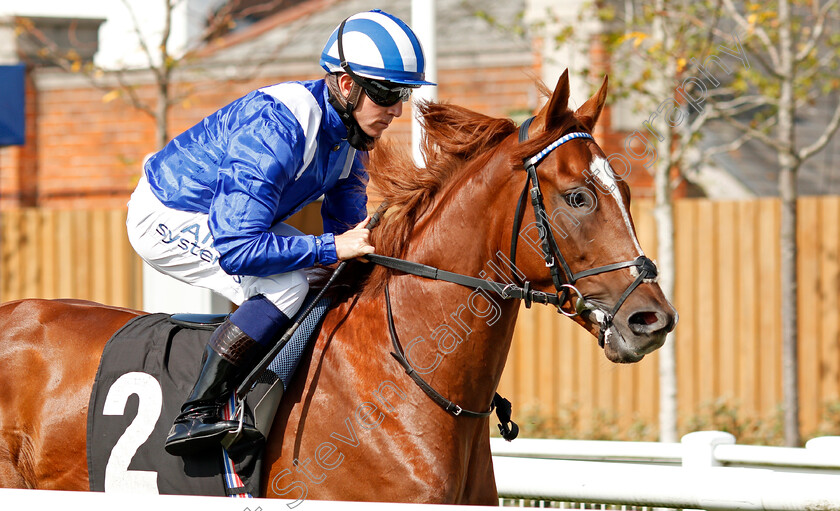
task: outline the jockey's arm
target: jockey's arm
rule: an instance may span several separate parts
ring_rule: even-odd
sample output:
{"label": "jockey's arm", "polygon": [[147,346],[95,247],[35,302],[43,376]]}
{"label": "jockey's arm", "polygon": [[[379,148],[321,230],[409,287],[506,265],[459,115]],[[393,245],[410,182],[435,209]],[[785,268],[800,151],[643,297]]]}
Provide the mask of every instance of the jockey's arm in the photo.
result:
{"label": "jockey's arm", "polygon": [[219,250],[222,269],[228,274],[237,275],[267,276],[322,264],[332,264],[337,260],[332,233],[327,233],[321,236],[279,236],[269,231],[275,220],[277,208],[283,199],[283,190],[294,177],[294,173],[301,163],[293,150],[282,150],[291,144],[282,138],[287,134],[275,124],[268,126],[253,123],[244,127],[231,138],[231,150],[220,166],[219,183],[209,211],[209,224],[213,234],[215,247]]}
{"label": "jockey's arm", "polygon": [[368,181],[368,177],[361,162],[361,157],[357,154],[354,162],[352,171],[346,179],[340,180],[330,191],[325,194],[321,210],[324,228],[324,232],[333,232],[335,236],[335,245],[337,256],[339,261],[355,258],[374,252],[374,247],[369,244],[369,230],[365,228],[367,222],[366,213],[367,198],[365,188]]}

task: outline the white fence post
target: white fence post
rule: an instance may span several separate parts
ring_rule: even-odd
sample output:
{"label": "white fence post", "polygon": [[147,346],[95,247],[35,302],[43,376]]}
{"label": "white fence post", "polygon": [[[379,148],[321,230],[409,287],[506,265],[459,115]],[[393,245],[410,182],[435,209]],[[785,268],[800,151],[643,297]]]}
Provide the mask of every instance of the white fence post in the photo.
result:
{"label": "white fence post", "polygon": [[805,448],[814,452],[819,452],[823,453],[828,452],[833,452],[837,454],[837,459],[840,459],[840,436],[825,436],[823,437],[816,437],[806,442]]}
{"label": "white fence post", "polygon": [[700,431],[686,434],[682,437],[681,442],[683,446],[683,453],[682,466],[686,468],[705,468],[719,466],[723,465],[715,458],[714,452],[716,445],[731,445],[737,443],[734,435],[725,432],[715,431]]}

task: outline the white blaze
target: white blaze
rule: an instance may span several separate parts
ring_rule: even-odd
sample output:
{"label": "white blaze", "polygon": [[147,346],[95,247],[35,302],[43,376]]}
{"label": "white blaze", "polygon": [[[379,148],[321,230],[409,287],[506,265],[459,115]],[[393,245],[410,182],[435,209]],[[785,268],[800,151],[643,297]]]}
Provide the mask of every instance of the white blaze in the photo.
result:
{"label": "white blaze", "polygon": [[610,190],[609,194],[616,202],[622,215],[625,225],[637,251],[640,257],[644,255],[636,236],[632,228],[629,213],[626,208],[623,201],[612,169],[607,160],[599,156],[595,156],[591,164],[589,175],[595,176],[601,183],[604,190]]}

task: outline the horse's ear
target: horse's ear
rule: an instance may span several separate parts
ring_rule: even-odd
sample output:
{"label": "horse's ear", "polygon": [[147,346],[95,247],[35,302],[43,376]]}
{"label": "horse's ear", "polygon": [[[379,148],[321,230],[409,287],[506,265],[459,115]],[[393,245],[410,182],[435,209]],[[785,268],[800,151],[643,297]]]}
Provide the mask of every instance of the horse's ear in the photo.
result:
{"label": "horse's ear", "polygon": [[597,122],[605,103],[608,85],[608,76],[605,76],[602,84],[597,93],[587,100],[574,114],[587,130],[592,131]]}
{"label": "horse's ear", "polygon": [[553,123],[559,121],[567,110],[570,91],[568,73],[568,68],[562,74],[559,79],[548,104],[543,111],[545,118],[544,126],[546,131],[554,128]]}

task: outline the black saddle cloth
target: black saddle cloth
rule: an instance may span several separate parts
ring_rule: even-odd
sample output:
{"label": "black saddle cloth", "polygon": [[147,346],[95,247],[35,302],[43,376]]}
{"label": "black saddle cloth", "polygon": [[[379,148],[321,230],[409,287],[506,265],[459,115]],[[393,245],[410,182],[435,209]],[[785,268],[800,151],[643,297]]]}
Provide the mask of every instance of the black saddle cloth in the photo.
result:
{"label": "black saddle cloth", "polygon": [[[91,491],[114,491],[223,496],[228,494],[223,476],[223,451],[221,447],[201,455],[181,457],[171,456],[163,450],[164,441],[174,419],[197,378],[202,352],[212,331],[193,329],[171,323],[168,314],[151,314],[133,319],[119,330],[106,344],[91,394],[88,413],[87,451],[90,486]],[[254,452],[241,452],[230,455],[237,472],[245,484],[240,491],[258,495],[262,448]]]}

